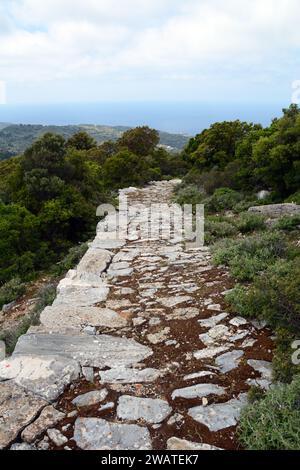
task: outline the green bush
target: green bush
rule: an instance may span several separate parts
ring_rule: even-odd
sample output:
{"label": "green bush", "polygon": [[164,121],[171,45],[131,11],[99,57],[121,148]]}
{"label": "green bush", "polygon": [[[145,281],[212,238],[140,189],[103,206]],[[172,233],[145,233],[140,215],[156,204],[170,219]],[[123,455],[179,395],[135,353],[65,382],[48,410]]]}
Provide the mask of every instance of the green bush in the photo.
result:
{"label": "green bush", "polygon": [[281,326],[287,328],[293,332],[300,332],[300,269],[299,256],[291,261],[279,260],[267,269],[267,271],[260,276],[256,277],[252,286],[248,289],[244,287],[238,286],[227,295],[227,299],[233,307],[236,312],[245,317],[257,317],[266,320],[271,326],[276,327]]}
{"label": "green bush", "polygon": [[79,262],[86,252],[88,248],[87,242],[83,244],[70,248],[67,255],[58,263],[52,269],[52,274],[56,276],[60,276],[64,274],[71,269],[73,269]]}
{"label": "green bush", "polygon": [[287,198],[285,202],[292,203],[294,203],[300,205],[300,190],[296,192]]}
{"label": "green bush", "polygon": [[275,345],[276,345],[274,352],[272,364],[273,373],[273,377],[274,381],[285,383],[290,383],[295,375],[300,374],[300,365],[293,364],[292,357],[295,351],[292,347],[293,342],[298,338],[285,328],[277,328],[276,333]]}
{"label": "green bush", "polygon": [[214,243],[216,241],[223,238],[231,237],[237,234],[237,230],[234,224],[227,219],[221,217],[219,221],[217,218],[209,217],[205,218],[205,243],[208,244]]}
{"label": "green bush", "polygon": [[287,231],[292,231],[296,229],[300,226],[300,216],[296,215],[294,216],[285,216],[279,219],[279,220],[274,226],[275,229]]}
{"label": "green bush", "polygon": [[189,204],[201,204],[203,200],[204,196],[203,192],[200,191],[196,185],[189,184],[189,185],[182,184],[176,189],[176,193],[175,195],[174,202],[175,202],[180,205]]}
{"label": "green bush", "polygon": [[241,233],[246,234],[244,233],[249,233],[258,230],[264,230],[266,227],[265,221],[263,216],[256,214],[246,212],[241,214],[240,215],[238,219],[237,218],[236,226]]}
{"label": "green bush", "polygon": [[233,277],[240,281],[247,281],[252,280],[261,272],[265,270],[269,266],[275,263],[277,259],[284,256],[287,251],[287,247],[286,242],[281,233],[275,232],[263,232],[262,234],[249,236],[243,239],[231,240],[230,239],[218,242],[213,247],[213,260],[215,264],[228,266]]}
{"label": "green bush", "polygon": [[268,392],[264,398],[249,405],[244,409],[241,415],[238,431],[240,441],[247,449],[256,450],[299,450],[300,446],[300,378],[298,375],[290,385],[277,385]]}
{"label": "green bush", "polygon": [[0,287],[0,308],[2,308],[4,304],[8,304],[12,302],[22,295],[23,295],[26,289],[25,284],[21,282],[21,279],[17,277],[10,280]]}
{"label": "green bush", "polygon": [[205,204],[205,208],[209,213],[213,213],[220,212],[227,210],[231,210],[236,204],[242,200],[243,196],[238,192],[228,188],[218,188],[213,195],[205,199],[203,202]]}

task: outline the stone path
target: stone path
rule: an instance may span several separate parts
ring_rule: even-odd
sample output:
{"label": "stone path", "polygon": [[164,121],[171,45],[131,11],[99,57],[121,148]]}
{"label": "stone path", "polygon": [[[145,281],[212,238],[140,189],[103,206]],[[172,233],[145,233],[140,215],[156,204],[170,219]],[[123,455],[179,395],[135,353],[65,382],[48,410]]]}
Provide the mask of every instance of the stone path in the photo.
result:
{"label": "stone path", "polygon": [[127,239],[123,241],[110,239],[114,216],[110,215],[98,225],[97,236],[76,269],[69,272],[59,285],[56,301],[41,314],[41,326],[31,328],[19,341],[12,356],[0,363],[0,447],[16,449],[171,449],[234,449],[238,447],[235,432],[240,412],[247,400],[246,393],[251,385],[258,384],[266,388],[270,387],[272,347],[271,332],[262,326],[231,315],[225,309],[224,294],[234,284],[227,271],[212,266],[208,247],[188,249],[177,239],[165,240],[143,238],[143,228],[147,222],[145,207],[151,203],[170,203],[175,182],[159,182],[140,190],[130,188],[119,193],[122,198],[128,197],[132,211]]}

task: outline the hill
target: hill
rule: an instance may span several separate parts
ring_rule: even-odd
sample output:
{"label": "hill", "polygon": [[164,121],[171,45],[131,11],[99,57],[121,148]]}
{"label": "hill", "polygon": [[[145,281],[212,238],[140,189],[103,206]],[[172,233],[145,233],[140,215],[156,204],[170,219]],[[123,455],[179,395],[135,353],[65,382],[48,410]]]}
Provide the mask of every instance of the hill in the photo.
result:
{"label": "hill", "polygon": [[[0,161],[22,153],[28,147],[38,138],[42,135],[48,132],[59,134],[66,138],[70,137],[81,130],[86,130],[99,144],[109,140],[116,141],[129,127],[120,126],[86,125],[75,126],[71,125],[65,126],[53,126],[12,124],[0,123]],[[169,150],[179,151],[183,149],[189,140],[187,136],[179,134],[173,134],[165,132],[160,132],[160,144],[169,148]]]}

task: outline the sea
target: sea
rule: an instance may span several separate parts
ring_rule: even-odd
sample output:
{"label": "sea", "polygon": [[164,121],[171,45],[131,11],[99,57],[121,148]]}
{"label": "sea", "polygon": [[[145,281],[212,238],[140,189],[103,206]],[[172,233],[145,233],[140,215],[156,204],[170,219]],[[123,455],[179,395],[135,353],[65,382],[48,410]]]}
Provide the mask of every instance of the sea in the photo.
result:
{"label": "sea", "polygon": [[260,123],[266,126],[270,124],[273,118],[281,116],[282,109],[290,104],[274,102],[268,103],[259,102],[255,103],[251,102],[246,103],[236,102],[147,102],[123,102],[70,103],[36,104],[9,104],[0,106],[0,123],[5,122],[21,124],[65,125],[92,124],[115,126],[127,126],[131,127],[145,125],[167,132],[193,135],[200,132],[216,121],[233,120],[238,119],[250,122]]}

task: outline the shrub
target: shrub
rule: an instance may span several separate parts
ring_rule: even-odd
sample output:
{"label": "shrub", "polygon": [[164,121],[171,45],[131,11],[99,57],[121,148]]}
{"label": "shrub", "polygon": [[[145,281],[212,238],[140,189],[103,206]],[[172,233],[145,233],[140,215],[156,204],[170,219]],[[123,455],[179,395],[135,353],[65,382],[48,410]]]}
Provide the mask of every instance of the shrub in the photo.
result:
{"label": "shrub", "polygon": [[244,233],[248,233],[252,232],[256,230],[264,230],[266,227],[265,221],[263,216],[256,214],[245,212],[240,215],[236,223],[236,225],[239,231],[244,234]]}
{"label": "shrub", "polygon": [[285,383],[290,383],[295,375],[300,373],[300,365],[293,364],[292,357],[295,351],[292,347],[292,345],[295,340],[295,336],[285,328],[278,328],[276,331],[276,337],[275,341],[276,349],[275,349],[272,363],[273,375],[273,380]]}
{"label": "shrub", "polygon": [[14,350],[17,342],[20,336],[26,333],[30,326],[39,324],[40,313],[42,312],[45,307],[52,304],[56,296],[56,286],[52,283],[41,288],[38,294],[38,299],[34,309],[15,326],[8,330],[1,332],[0,336],[0,340],[4,341],[6,345],[6,350],[8,354],[11,354]]}
{"label": "shrub", "polygon": [[281,326],[287,328],[293,332],[300,332],[300,272],[299,257],[290,261],[282,260],[278,260],[274,265],[270,266],[264,274],[256,278],[253,285],[248,289],[244,287],[238,286],[227,295],[227,299],[236,311],[241,315],[248,317],[257,317],[266,320],[271,326],[276,327]]}
{"label": "shrub", "polygon": [[177,188],[175,197],[174,202],[181,205],[188,204],[198,204],[202,203],[204,196],[203,192],[200,191],[196,185],[188,185],[182,184]]}
{"label": "shrub", "polygon": [[21,282],[21,279],[17,277],[12,279],[4,284],[4,285],[0,287],[0,307],[1,309],[4,305],[14,301],[15,300],[19,297],[24,294],[25,290],[25,284]]}
{"label": "shrub", "polygon": [[238,192],[228,188],[220,188],[215,191],[213,195],[203,201],[205,205],[206,210],[211,213],[217,212],[221,212],[223,211],[232,209],[236,204],[242,200],[243,196]]}
{"label": "shrub", "polygon": [[287,251],[286,242],[282,234],[275,232],[271,233],[267,232],[259,235],[253,235],[241,240],[226,240],[218,242],[213,246],[213,260],[215,264],[228,266],[232,275],[238,280],[243,281],[253,280],[259,272],[263,271],[270,265],[274,264],[277,258],[282,257]]}
{"label": "shrub", "polygon": [[300,394],[300,378],[298,375],[290,385],[277,385],[268,392],[264,398],[249,405],[242,411],[238,432],[240,441],[247,449],[256,450],[298,450],[300,446],[300,404],[299,400]]}
{"label": "shrub", "polygon": [[300,226],[300,216],[296,215],[294,216],[285,216],[279,219],[279,220],[274,226],[274,228],[279,230],[290,231],[294,230],[298,227]]}
{"label": "shrub", "polygon": [[208,244],[212,243],[219,239],[233,236],[237,234],[237,230],[235,226],[227,220],[221,219],[220,221],[216,218],[206,218],[205,223],[205,243]]}
{"label": "shrub", "polygon": [[70,248],[67,255],[58,263],[55,266],[52,270],[53,275],[58,276],[60,276],[64,274],[71,269],[73,269],[79,262],[86,252],[88,248],[87,242],[83,244]]}
{"label": "shrub", "polygon": [[287,198],[285,202],[292,203],[294,203],[300,205],[300,190],[296,192]]}

